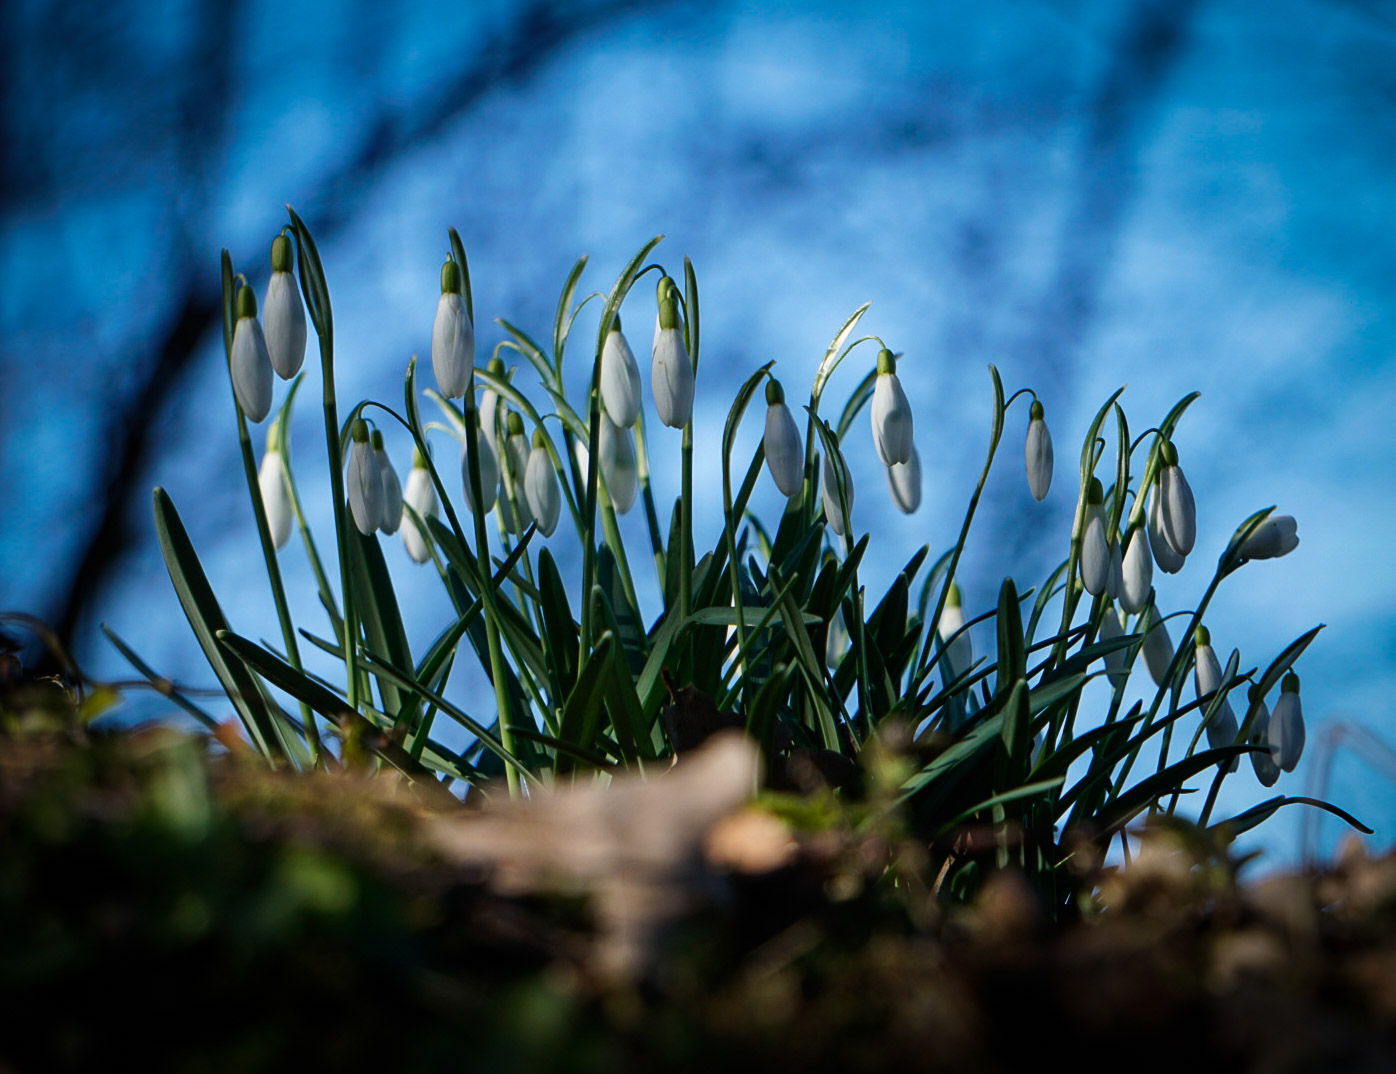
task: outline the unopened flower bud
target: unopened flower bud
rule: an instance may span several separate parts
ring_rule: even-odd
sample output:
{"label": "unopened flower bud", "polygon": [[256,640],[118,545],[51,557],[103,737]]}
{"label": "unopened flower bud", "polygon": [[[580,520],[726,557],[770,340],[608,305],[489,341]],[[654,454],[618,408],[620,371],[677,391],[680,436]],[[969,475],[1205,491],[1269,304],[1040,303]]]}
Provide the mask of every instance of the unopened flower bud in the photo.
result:
{"label": "unopened flower bud", "polygon": [[243,285],[238,289],[236,302],[237,314],[231,353],[231,375],[235,396],[239,406],[249,420],[259,422],[265,419],[271,408],[272,392],[272,367],[262,327],[258,320],[255,294],[249,286]]}
{"label": "unopened flower bud", "polygon": [[441,291],[433,328],[432,345],[432,365],[440,393],[447,398],[463,397],[469,384],[474,361],[475,342],[473,326],[463,300],[460,266],[452,260],[446,260],[441,271]]}
{"label": "unopened flower bud", "polygon": [[364,536],[372,536],[380,525],[383,507],[383,483],[377,460],[371,446],[367,423],[362,419],[356,419],[351,429],[352,443],[346,478],[349,505],[356,527]]}
{"label": "unopened flower bud", "polygon": [[799,491],[803,484],[804,452],[797,426],[785,401],[783,390],[777,380],[771,378],[766,385],[767,410],[764,439],[764,453],[769,472],[782,494],[789,497]]}
{"label": "unopened flower bud", "polygon": [[278,376],[287,380],[299,371],[303,363],[307,337],[306,316],[296,280],[292,270],[291,241],[284,233],[273,240],[271,251],[272,273],[267,289],[263,313],[266,345],[271,363]]}
{"label": "unopened flower bud", "polygon": [[652,349],[652,390],[658,415],[663,423],[673,428],[681,428],[690,422],[694,392],[694,371],[684,344],[678,305],[677,287],[672,279],[666,276],[659,281],[657,292],[659,309]]}
{"label": "unopened flower bud", "polygon": [[525,490],[529,506],[544,537],[550,537],[555,530],[560,516],[561,501],[556,472],[546,445],[546,436],[540,428],[533,433],[531,452],[528,457],[525,476]]}
{"label": "unopened flower bud", "polygon": [[1049,490],[1053,473],[1054,457],[1051,437],[1044,418],[1044,407],[1035,398],[1030,409],[1030,419],[1027,432],[1025,450],[1027,479],[1031,493],[1038,502],[1044,500]]}
{"label": "unopened flower bud", "polygon": [[602,349],[600,385],[602,399],[608,414],[618,426],[628,428],[634,425],[640,413],[642,387],[637,362],[630,346],[622,331],[620,316],[616,314]]}
{"label": "unopened flower bud", "polygon": [[884,348],[878,354],[876,375],[870,412],[874,444],[880,459],[885,466],[909,462],[913,445],[913,421],[911,407],[895,371],[896,367],[895,357],[890,350]]}

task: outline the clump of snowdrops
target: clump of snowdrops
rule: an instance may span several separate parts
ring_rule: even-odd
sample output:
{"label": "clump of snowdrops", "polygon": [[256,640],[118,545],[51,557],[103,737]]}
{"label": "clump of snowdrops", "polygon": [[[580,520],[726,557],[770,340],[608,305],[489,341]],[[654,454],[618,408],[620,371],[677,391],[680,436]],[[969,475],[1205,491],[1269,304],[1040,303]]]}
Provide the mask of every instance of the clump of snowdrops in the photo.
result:
{"label": "clump of snowdrops", "polygon": [[[799,416],[770,362],[751,371],[730,407],[720,444],[702,445],[706,477],[720,465],[723,517],[694,519],[693,400],[701,367],[699,290],[690,262],[674,277],[648,261],[659,237],[637,252],[608,291],[577,299],[584,257],[564,283],[550,336],[541,342],[506,320],[492,359],[477,367],[476,322],[465,250],[453,229],[432,334],[432,388],[409,360],[401,409],[368,399],[341,413],[335,387],[335,336],[328,286],[312,236],[295,211],[274,243],[261,323],[252,287],[222,255],[225,341],[247,485],[282,634],[282,650],[236,634],[226,622],[170,497],[156,488],[155,513],[164,558],[190,624],[255,748],[274,764],[314,769],[366,757],[437,798],[450,783],[486,789],[502,774],[512,795],[632,769],[655,777],[719,727],[740,726],[762,746],[769,773],[822,774],[826,794],[857,795],[867,788],[858,762],[873,740],[896,744],[896,764],[879,763],[880,796],[934,852],[938,892],[968,898],[983,867],[1017,865],[1052,902],[1082,839],[1101,850],[1138,815],[1173,814],[1184,794],[1207,787],[1195,822],[1234,835],[1262,822],[1285,803],[1315,800],[1276,795],[1223,822],[1211,818],[1219,788],[1244,758],[1265,787],[1298,764],[1305,736],[1294,664],[1321,628],[1304,632],[1260,670],[1217,656],[1203,619],[1220,582],[1250,562],[1288,554],[1298,543],[1295,520],[1264,508],[1239,524],[1194,607],[1170,612],[1156,606],[1151,572],[1182,570],[1197,540],[1196,508],[1174,437],[1192,394],[1141,435],[1132,436],[1117,391],[1100,407],[1081,441],[1076,509],[1063,560],[1041,584],[1024,589],[1005,577],[995,602],[973,616],[954,578],[1015,403],[1026,402],[1025,479],[1038,502],[1054,480],[1054,451],[1043,404],[1029,388],[1008,395],[994,366],[987,456],[955,543],[935,557],[923,546],[876,600],[859,581],[871,537],[853,526],[854,477],[841,451],[868,403],[873,440],[893,502],[910,514],[922,497],[912,406],[896,375],[898,355],[877,337],[857,334],[866,304],[839,327],[817,365]],[[318,343],[337,579],[330,578],[298,492],[287,433],[307,339],[306,309]],[[387,562],[397,532],[412,563],[436,569],[455,610],[426,652],[411,652]],[[296,528],[317,580],[322,609],[290,609],[276,558]],[[670,453],[646,421],[652,413],[680,435],[681,496],[663,513],[650,483],[651,451]],[[561,373],[579,311],[599,302],[597,335],[582,342],[591,363],[590,388],[574,407]],[[452,668],[478,659],[493,691],[468,703],[448,698]],[[736,430],[759,396],[765,400],[764,434],[751,459],[733,458]],[[758,520],[747,504],[764,471],[788,500],[780,519]],[[649,400],[630,339],[651,314],[645,278],[655,278]],[[824,398],[832,374],[848,360],[869,368],[840,408]],[[248,424],[271,416],[274,374],[295,379],[270,424],[259,467]],[[616,516],[640,507],[650,541],[638,555],[624,546]],[[343,670],[333,681],[304,670],[302,641],[331,653]],[[580,570],[565,576],[550,546],[580,541]],[[634,576],[654,570],[661,604],[642,607]],[[1086,684],[1103,677],[1110,688],[1103,710],[1083,711]],[[436,729],[444,720],[462,727],[471,745],[453,751]],[[977,656],[970,636],[973,626],[997,636],[992,656]],[[1152,689],[1126,709],[1126,682],[1147,675]],[[443,420],[423,421],[424,398]]]}

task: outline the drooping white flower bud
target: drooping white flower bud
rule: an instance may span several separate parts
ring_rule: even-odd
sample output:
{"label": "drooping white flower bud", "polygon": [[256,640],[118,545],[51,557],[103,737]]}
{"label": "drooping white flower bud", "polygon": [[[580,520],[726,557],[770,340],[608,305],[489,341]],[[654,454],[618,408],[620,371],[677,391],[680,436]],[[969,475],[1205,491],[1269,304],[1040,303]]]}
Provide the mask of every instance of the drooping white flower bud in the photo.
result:
{"label": "drooping white flower bud", "polygon": [[1284,772],[1293,772],[1297,766],[1304,748],[1306,736],[1299,693],[1300,685],[1298,677],[1291,671],[1283,678],[1281,695],[1276,703],[1271,717],[1267,738],[1276,762]]}
{"label": "drooping white flower bud", "polygon": [[1296,548],[1299,542],[1296,519],[1288,515],[1271,515],[1261,522],[1240,545],[1239,554],[1242,558],[1249,559],[1277,558],[1285,555]]}
{"label": "drooping white flower bud", "polygon": [[921,499],[922,470],[918,450],[913,446],[911,458],[908,462],[894,465],[886,468],[887,482],[892,499],[902,513],[910,515],[918,509]]}
{"label": "drooping white flower bud", "polygon": [[352,427],[352,444],[346,478],[349,505],[356,527],[365,536],[373,536],[381,521],[383,506],[383,483],[377,460],[371,446],[367,423],[362,419],[356,419]]}
{"label": "drooping white flower bud", "polygon": [[284,547],[290,536],[293,518],[293,510],[283,470],[280,449],[279,423],[274,421],[268,429],[266,449],[259,468],[258,483],[269,532],[273,544],[276,549]]}
{"label": "drooping white flower bud", "polygon": [[800,491],[803,483],[804,452],[797,426],[785,401],[783,389],[779,382],[773,378],[767,382],[765,390],[768,406],[765,423],[764,444],[765,459],[772,478],[783,495],[789,497]]}
{"label": "drooping white flower bud", "polygon": [[258,320],[255,294],[249,286],[243,285],[238,289],[236,302],[237,312],[231,355],[231,378],[237,403],[247,418],[255,423],[264,420],[271,409],[272,391],[272,367],[262,327]]}
{"label": "drooping white flower bud", "polygon": [[271,251],[272,274],[267,288],[263,313],[266,342],[270,360],[276,373],[283,379],[290,379],[300,370],[304,359],[307,337],[307,326],[305,312],[294,273],[290,239],[282,233],[273,240]]}
{"label": "drooping white flower bud", "polygon": [[910,404],[896,374],[896,358],[889,349],[883,348],[877,356],[877,371],[870,410],[873,439],[879,458],[885,466],[909,462],[913,445],[913,419]]}
{"label": "drooping white flower bud", "polygon": [[1251,704],[1256,711],[1247,740],[1248,745],[1264,748],[1249,755],[1258,781],[1264,786],[1269,787],[1275,785],[1281,770],[1268,743],[1268,728],[1271,717],[1263,699],[1257,696],[1257,687],[1252,687],[1250,693]]}
{"label": "drooping white flower bud", "polygon": [[[420,452],[414,449],[413,466],[409,474],[403,496],[404,504],[411,507],[425,524],[427,519],[436,515],[438,504],[435,488]],[[423,564],[431,557],[426,534],[404,510],[402,529],[403,542],[409,556],[415,563]]]}
{"label": "drooping white flower bud", "polygon": [[1157,481],[1151,489],[1146,510],[1146,525],[1150,546],[1154,559],[1161,570],[1168,574],[1177,574],[1184,565],[1184,557],[1175,550],[1164,533],[1162,518],[1162,495]]}
{"label": "drooping white flower bud", "polygon": [[626,514],[634,503],[638,486],[638,471],[636,454],[632,431],[617,427],[604,412],[600,415],[602,422],[599,433],[598,448],[600,469],[613,505],[618,513]]}
{"label": "drooping white flower bud", "polygon": [[651,380],[656,409],[661,421],[672,428],[682,428],[690,421],[694,392],[694,376],[692,364],[684,346],[679,309],[677,288],[671,277],[663,276],[657,286],[658,312],[652,350]]}
{"label": "drooping white flower bud", "polygon": [[385,449],[381,432],[374,429],[370,441],[375,461],[381,475],[383,495],[379,527],[385,534],[391,535],[397,531],[402,517],[403,496],[402,487]]}
{"label": "drooping white flower bud", "polygon": [[1111,545],[1107,534],[1108,522],[1103,507],[1103,491],[1099,479],[1091,478],[1087,491],[1087,502],[1080,553],[1080,573],[1083,586],[1093,597],[1109,591],[1112,575],[1112,556]]}
{"label": "drooping white flower bud", "polygon": [[[521,415],[509,410],[506,419],[506,438],[500,453],[501,489],[497,503],[501,521],[509,532],[520,536],[533,521],[532,513],[527,501],[525,482],[529,452],[529,442],[524,432]],[[506,472],[508,484],[504,484]],[[512,486],[512,498],[508,492]]]}
{"label": "drooping white flower bud", "polygon": [[616,314],[603,346],[601,362],[600,391],[607,412],[619,427],[628,428],[634,425],[640,413],[642,387],[638,365],[632,350],[622,331],[620,315]]}
{"label": "drooping white flower bud", "polygon": [[527,461],[525,480],[525,490],[529,506],[544,537],[550,537],[555,530],[560,516],[561,500],[557,477],[546,444],[546,436],[541,429],[535,429],[532,440],[532,448]]}
{"label": "drooping white flower bud", "polygon": [[849,645],[849,638],[840,604],[835,610],[829,621],[826,638],[825,653],[825,665],[831,669],[837,667]]}
{"label": "drooping white flower bud", "polygon": [[[1126,663],[1128,648],[1107,653],[1103,658],[1109,679],[1117,685],[1126,681],[1128,674]],[[1119,615],[1113,606],[1106,605],[1098,635],[1099,642],[1112,641],[1122,636],[1124,632]]]}
{"label": "drooping white flower bud", "polygon": [[1163,685],[1170,666],[1174,658],[1175,650],[1164,621],[1155,605],[1151,605],[1146,618],[1147,627],[1141,653],[1150,677],[1157,687]]}
{"label": "drooping white flower bud", "polygon": [[461,466],[466,502],[472,513],[488,514],[494,507],[500,478],[498,461],[494,449],[481,431],[477,431],[475,439],[476,453],[482,504],[482,510],[477,512],[471,485],[469,465],[469,452],[466,445],[462,445]]}
{"label": "drooping white flower bud", "polygon": [[952,582],[938,624],[937,635],[944,648],[943,659],[947,666],[944,677],[948,683],[968,670],[973,663],[973,647],[969,630],[962,630],[965,624],[965,618],[962,606],[962,594],[957,583]]}
{"label": "drooping white flower bud", "polygon": [[[841,506],[833,461],[827,452],[823,458],[822,475],[822,502],[827,522],[837,535],[843,536],[845,532],[845,520]],[[850,519],[854,500],[854,488],[851,474],[841,452],[836,452],[838,471],[843,476]]]}
{"label": "drooping white flower bud", "polygon": [[1189,485],[1178,464],[1176,448],[1171,442],[1165,441],[1161,450],[1163,464],[1159,476],[1159,485],[1161,496],[1161,518],[1163,533],[1179,556],[1186,557],[1194,547],[1196,535],[1195,500]]}
{"label": "drooping white flower bud", "polygon": [[[1194,684],[1197,697],[1201,700],[1221,688],[1223,671],[1216,654],[1210,644],[1210,635],[1205,627],[1199,626],[1195,632],[1196,647],[1194,669]],[[1235,744],[1240,729],[1238,721],[1228,699],[1224,698],[1206,725],[1206,733],[1209,744],[1213,749]],[[1239,758],[1233,758],[1227,771],[1234,772],[1239,768]],[[1212,705],[1212,699],[1208,698],[1201,706],[1204,711]]]}
{"label": "drooping white flower bud", "polygon": [[1136,527],[1129,538],[1122,565],[1122,576],[1119,597],[1122,608],[1130,614],[1139,614],[1147,605],[1152,585],[1153,561],[1148,548],[1148,539],[1143,527]]}
{"label": "drooping white flower bud", "polygon": [[474,362],[475,344],[473,325],[467,312],[462,294],[462,279],[460,267],[454,260],[448,260],[443,264],[441,272],[441,292],[434,322],[432,340],[432,364],[439,391],[446,398],[462,397],[468,387]]}
{"label": "drooping white flower bud", "polygon": [[[478,410],[479,427],[498,456],[499,433],[497,420],[499,395],[492,387],[486,387],[481,394]],[[486,367],[487,371],[497,377],[505,377],[505,368],[502,360],[496,357],[490,359]]]}
{"label": "drooping white flower bud", "polygon": [[1030,419],[1027,431],[1025,450],[1027,478],[1031,494],[1037,502],[1043,501],[1048,493],[1053,475],[1054,458],[1052,440],[1044,418],[1045,411],[1041,403],[1035,398],[1030,409]]}

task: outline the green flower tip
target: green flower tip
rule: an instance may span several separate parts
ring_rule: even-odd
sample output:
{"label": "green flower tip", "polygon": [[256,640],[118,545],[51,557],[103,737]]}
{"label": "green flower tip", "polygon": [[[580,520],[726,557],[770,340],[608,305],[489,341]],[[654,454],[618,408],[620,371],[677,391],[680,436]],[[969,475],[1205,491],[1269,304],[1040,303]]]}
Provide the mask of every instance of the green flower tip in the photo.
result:
{"label": "green flower tip", "polygon": [[767,382],[765,390],[765,395],[768,406],[783,404],[785,400],[783,388],[779,381],[774,378],[770,378]]}
{"label": "green flower tip", "polygon": [[679,329],[678,296],[677,287],[673,279],[666,275],[661,278],[657,285],[656,291],[661,329]]}
{"label": "green flower tip", "polygon": [[1045,412],[1043,405],[1038,400],[1034,399],[1030,408],[1030,421],[1037,421],[1044,420]]}
{"label": "green flower tip", "polygon": [[619,312],[616,312],[613,316],[610,329],[611,332],[621,332],[622,330],[621,318]]}
{"label": "green flower tip", "polygon": [[355,420],[351,428],[351,437],[354,442],[359,443],[367,443],[370,439],[368,426],[365,420],[360,418]]}
{"label": "green flower tip", "polygon": [[1210,633],[1206,627],[1199,625],[1194,632],[1194,640],[1197,647],[1210,646]]}
{"label": "green flower tip", "polygon": [[946,607],[961,607],[961,593],[960,588],[957,583],[952,583],[947,594]]}
{"label": "green flower tip", "polygon": [[1163,465],[1172,467],[1178,465],[1178,453],[1171,441],[1165,440],[1162,445],[1160,450],[1160,454]]}
{"label": "green flower tip", "polygon": [[414,446],[413,453],[413,461],[412,463],[413,469],[426,469],[426,460],[420,449]]}
{"label": "green flower tip", "polygon": [[884,347],[878,352],[876,363],[876,368],[879,375],[896,373],[896,359],[892,352],[888,349]]}
{"label": "green flower tip", "polygon": [[524,428],[521,416],[516,412],[509,410],[506,423],[508,434],[512,436],[523,434]]}
{"label": "green flower tip", "polygon": [[1103,504],[1103,486],[1098,478],[1092,477],[1088,486],[1087,495],[1087,501],[1088,505],[1099,505]]}
{"label": "green flower tip", "polygon": [[1298,676],[1291,670],[1285,676],[1281,685],[1282,693],[1298,693],[1300,689],[1300,681]]}
{"label": "green flower tip", "polygon": [[441,290],[442,294],[455,293],[461,293],[462,287],[460,267],[454,260],[448,259],[443,265],[441,271]]}
{"label": "green flower tip", "polygon": [[531,443],[533,448],[542,449],[546,449],[547,441],[547,437],[541,428],[537,428],[532,435]]}
{"label": "green flower tip", "polygon": [[370,444],[372,449],[376,452],[384,449],[384,440],[381,431],[374,429],[371,434]]}
{"label": "green flower tip", "polygon": [[245,284],[239,287],[236,298],[236,315],[238,319],[246,317],[256,318],[257,314],[257,305],[255,293],[251,287]]}
{"label": "green flower tip", "polygon": [[291,241],[285,234],[280,234],[273,239],[271,246],[271,264],[273,272],[291,272],[293,263]]}
{"label": "green flower tip", "polygon": [[280,452],[280,423],[279,418],[272,420],[268,425],[266,437],[266,453]]}

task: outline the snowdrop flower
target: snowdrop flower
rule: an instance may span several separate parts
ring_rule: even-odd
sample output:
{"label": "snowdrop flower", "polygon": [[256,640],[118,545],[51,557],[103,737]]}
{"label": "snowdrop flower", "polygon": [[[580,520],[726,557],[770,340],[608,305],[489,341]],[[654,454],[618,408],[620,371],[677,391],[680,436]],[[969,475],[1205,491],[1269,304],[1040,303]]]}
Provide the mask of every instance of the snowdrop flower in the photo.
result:
{"label": "snowdrop flower", "polygon": [[521,416],[509,410],[506,419],[506,438],[499,452],[501,488],[497,502],[500,518],[507,532],[521,535],[533,521],[524,485],[529,453],[529,441],[525,435]]}
{"label": "snowdrop flower", "polygon": [[683,428],[690,421],[694,392],[694,371],[684,345],[679,312],[677,287],[671,277],[665,276],[658,282],[657,293],[659,309],[652,349],[651,381],[656,408],[661,421],[672,428]]}
{"label": "snowdrop flower", "polygon": [[274,239],[271,248],[272,275],[268,284],[264,305],[265,338],[270,360],[276,373],[283,379],[290,379],[300,370],[304,359],[307,336],[306,316],[295,277],[292,272],[292,253],[290,239],[282,233]]}
{"label": "snowdrop flower", "polygon": [[259,468],[258,483],[269,532],[275,549],[281,549],[289,539],[293,517],[293,511],[282,465],[280,449],[279,422],[273,421],[268,430],[265,452]]}
{"label": "snowdrop flower", "polygon": [[1275,516],[1271,515],[1261,522],[1241,544],[1238,553],[1243,559],[1255,559],[1276,558],[1286,555],[1298,545],[1297,522],[1292,516],[1285,515]]}
{"label": "snowdrop flower", "polygon": [[631,430],[617,427],[604,412],[600,415],[602,422],[598,440],[599,463],[606,487],[616,511],[621,514],[627,513],[635,501],[638,484],[638,474],[636,453]]}
{"label": "snowdrop flower", "polygon": [[370,445],[370,437],[367,423],[362,419],[356,419],[352,427],[352,444],[346,480],[349,505],[356,527],[365,536],[372,536],[381,522],[384,495],[382,477],[375,454]]}
{"label": "snowdrop flower", "polygon": [[[823,460],[822,475],[822,501],[826,519],[836,535],[843,536],[845,532],[845,521],[840,501],[834,466],[830,456],[826,453]],[[838,471],[843,476],[850,519],[854,500],[854,488],[851,474],[840,452],[836,452]]]}
{"label": "snowdrop flower", "polygon": [[1148,548],[1148,538],[1142,527],[1136,527],[1129,536],[1127,548],[1123,556],[1122,573],[1119,597],[1122,608],[1130,614],[1138,614],[1146,607],[1152,586],[1153,561]]}
{"label": "snowdrop flower", "polygon": [[1118,600],[1123,589],[1123,569],[1120,542],[1112,532],[1109,544],[1110,557],[1109,562],[1109,573],[1107,583],[1107,594],[1111,600]]}
{"label": "snowdrop flower", "polygon": [[1306,735],[1299,694],[1300,684],[1298,676],[1291,671],[1285,675],[1281,688],[1282,692],[1274,708],[1268,729],[1267,739],[1276,762],[1283,771],[1293,772],[1297,766],[1305,744]]}
{"label": "snowdrop flower", "polygon": [[1185,557],[1193,550],[1196,535],[1195,502],[1193,494],[1178,464],[1177,450],[1171,442],[1165,441],[1161,449],[1163,465],[1159,475],[1160,513],[1163,535],[1180,557]]}
{"label": "snowdrop flower", "polygon": [[1247,741],[1249,745],[1265,747],[1261,750],[1249,754],[1257,778],[1262,785],[1268,787],[1273,786],[1279,777],[1281,770],[1275,759],[1274,752],[1268,742],[1268,728],[1271,717],[1262,697],[1258,697],[1258,688],[1253,686],[1249,694],[1252,705],[1256,710]]}
{"label": "snowdrop flower", "polygon": [[849,645],[849,638],[840,604],[835,610],[829,621],[827,632],[825,650],[825,660],[826,666],[832,669],[838,665]]}
{"label": "snowdrop flower", "polygon": [[1169,574],[1177,574],[1185,563],[1184,557],[1175,550],[1164,533],[1162,517],[1162,495],[1156,482],[1150,492],[1146,513],[1146,526],[1153,557],[1162,571]]}
{"label": "snowdrop flower", "polygon": [[531,452],[527,461],[524,484],[528,505],[544,537],[550,537],[555,530],[560,516],[561,502],[557,477],[546,444],[546,436],[540,428],[533,433]]}
{"label": "snowdrop flower", "polygon": [[622,331],[620,315],[616,314],[603,345],[601,364],[600,389],[605,408],[618,427],[628,428],[634,425],[639,415],[641,403],[641,382],[637,362],[630,346]]}
{"label": "snowdrop flower", "polygon": [[[957,583],[952,583],[948,592],[945,605],[942,611],[937,630],[939,639],[944,647],[943,658],[946,664],[945,679],[950,681],[967,671],[973,664],[973,650],[971,637],[967,630],[962,630],[965,624],[961,592]],[[953,641],[948,640],[958,633]]]}
{"label": "snowdrop flower", "polygon": [[[1109,679],[1117,685],[1126,681],[1128,674],[1126,663],[1128,648],[1108,652],[1103,658]],[[1112,641],[1123,636],[1124,632],[1119,615],[1113,606],[1106,605],[1098,635],[1098,641],[1103,642]]]}
{"label": "snowdrop flower", "polygon": [[573,454],[581,479],[581,495],[584,499],[586,485],[588,478],[590,460],[587,441],[574,438],[572,442],[573,448]]}
{"label": "snowdrop flower", "polygon": [[[477,413],[479,426],[492,448],[498,453],[498,439],[497,418],[499,395],[492,387],[486,387],[481,396]],[[504,377],[505,369],[503,361],[496,357],[491,358],[485,369],[496,377]]]}
{"label": "snowdrop flower", "polygon": [[1044,419],[1044,409],[1040,401],[1034,399],[1030,409],[1030,419],[1027,432],[1025,450],[1027,479],[1031,493],[1036,501],[1040,502],[1046,498],[1052,478],[1054,460],[1052,440]]}
{"label": "snowdrop flower", "polygon": [[370,441],[375,461],[380,473],[383,491],[382,504],[379,527],[386,535],[392,535],[399,527],[402,516],[403,496],[402,487],[385,449],[381,431],[373,430]]}
{"label": "snowdrop flower", "polygon": [[[424,459],[418,450],[414,449],[413,467],[409,473],[403,497],[404,504],[411,507],[422,520],[424,526],[427,519],[436,515],[438,507],[436,492]],[[404,510],[401,529],[404,545],[410,558],[419,565],[431,558],[425,532]]]}
{"label": "snowdrop flower", "polygon": [[463,397],[469,384],[474,362],[475,341],[473,327],[462,296],[462,278],[460,266],[453,260],[447,260],[441,268],[441,291],[433,328],[432,343],[432,365],[440,393],[447,398]]}
{"label": "snowdrop flower", "polygon": [[921,489],[922,473],[918,450],[913,446],[909,462],[896,464],[886,468],[887,482],[892,499],[902,513],[910,515],[916,511],[921,501]]}
{"label": "snowdrop flower", "polygon": [[773,378],[767,382],[765,392],[768,405],[765,424],[764,449],[767,466],[776,485],[783,495],[789,497],[800,491],[803,483],[804,452],[797,426],[785,401],[783,389],[779,382]]}
{"label": "snowdrop flower", "polygon": [[913,419],[909,402],[896,374],[896,358],[888,348],[882,348],[877,357],[877,371],[870,411],[874,443],[879,457],[885,466],[909,462],[913,447]]}
{"label": "snowdrop flower", "polygon": [[[1195,692],[1199,700],[1217,691],[1222,685],[1222,669],[1215,652],[1210,645],[1210,635],[1206,627],[1199,626],[1194,634],[1196,645],[1194,671]],[[1228,699],[1223,699],[1206,726],[1206,732],[1209,744],[1213,749],[1233,745],[1240,730],[1238,721]],[[1239,758],[1233,758],[1227,771],[1234,772],[1239,768]],[[1201,706],[1205,710],[1213,704],[1210,698]]]}
{"label": "snowdrop flower", "polygon": [[1085,590],[1093,596],[1098,596],[1109,591],[1113,574],[1111,546],[1107,535],[1108,521],[1103,510],[1103,491],[1099,479],[1092,478],[1088,487],[1084,527],[1079,555],[1081,580]]}
{"label": "snowdrop flower", "polygon": [[272,367],[262,327],[256,317],[257,311],[255,294],[249,286],[243,285],[238,289],[236,302],[237,316],[231,355],[231,377],[236,399],[245,416],[255,423],[263,420],[270,411],[272,395]]}
{"label": "snowdrop flower", "polygon": [[1146,617],[1148,625],[1142,647],[1142,653],[1148,673],[1156,686],[1162,686],[1175,654],[1174,648],[1165,623],[1156,606],[1151,604]]}
{"label": "snowdrop flower", "polygon": [[462,445],[461,466],[465,497],[467,504],[473,513],[487,514],[495,506],[497,490],[500,480],[499,467],[494,448],[482,432],[477,430],[475,438],[476,453],[482,502],[481,510],[477,512],[471,485],[469,465],[469,452],[466,445]]}

